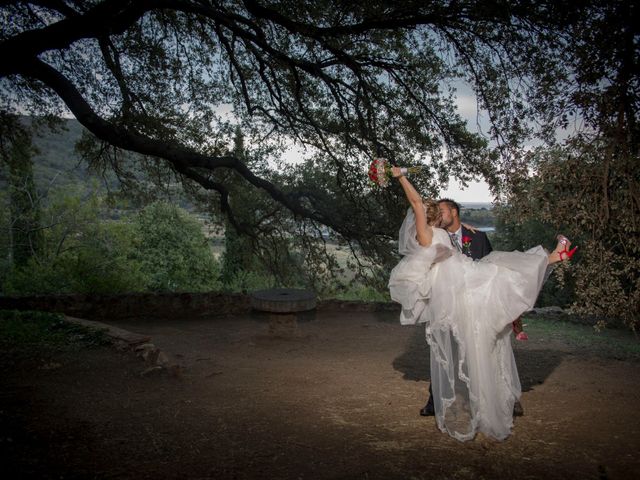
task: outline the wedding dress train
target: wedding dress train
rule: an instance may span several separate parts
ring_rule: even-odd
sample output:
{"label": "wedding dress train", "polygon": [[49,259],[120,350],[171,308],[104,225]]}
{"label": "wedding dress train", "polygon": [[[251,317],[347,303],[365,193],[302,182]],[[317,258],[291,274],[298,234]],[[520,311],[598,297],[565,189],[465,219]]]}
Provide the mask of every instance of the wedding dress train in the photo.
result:
{"label": "wedding dress train", "polygon": [[434,228],[432,246],[422,248],[416,241],[415,218],[411,209],[400,230],[399,249],[403,257],[391,273],[389,284],[391,298],[402,305],[400,320],[402,324],[425,323],[431,359],[431,380],[437,424],[440,429],[461,441],[471,440],[479,431],[500,441],[510,435],[513,422],[512,415],[514,404],[521,394],[521,387],[511,345],[511,322],[533,306],[543,283],[548,263],[547,252],[539,246],[524,252],[493,252],[477,262],[459,252],[451,245],[448,234],[442,229]]}

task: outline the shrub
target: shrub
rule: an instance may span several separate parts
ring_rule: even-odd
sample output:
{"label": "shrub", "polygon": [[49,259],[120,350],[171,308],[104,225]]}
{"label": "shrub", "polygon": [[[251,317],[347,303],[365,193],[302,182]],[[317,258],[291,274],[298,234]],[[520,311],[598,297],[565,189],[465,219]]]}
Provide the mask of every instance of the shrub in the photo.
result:
{"label": "shrub", "polygon": [[194,292],[214,290],[219,287],[220,268],[213,255],[200,223],[181,208],[162,201],[158,201],[146,207],[133,218],[132,222],[137,242],[136,248],[132,253],[133,259],[140,264],[140,269],[146,281],[146,289],[154,291],[190,291]]}
{"label": "shrub", "polygon": [[124,222],[104,221],[104,210],[102,200],[95,192],[84,194],[78,190],[53,192],[42,212],[43,246],[22,266],[11,265],[6,272],[3,284],[3,293],[11,295],[70,293],[115,293],[142,290],[147,283],[141,270],[141,266],[133,257],[132,253],[136,247],[135,231]]}

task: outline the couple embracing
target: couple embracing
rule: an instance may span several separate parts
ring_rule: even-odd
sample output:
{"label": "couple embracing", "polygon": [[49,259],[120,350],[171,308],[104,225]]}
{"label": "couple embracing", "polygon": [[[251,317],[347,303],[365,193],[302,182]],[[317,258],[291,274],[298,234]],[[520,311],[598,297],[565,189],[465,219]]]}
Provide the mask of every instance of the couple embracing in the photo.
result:
{"label": "couple embracing", "polygon": [[391,298],[402,305],[400,320],[402,324],[424,323],[431,356],[431,378],[429,403],[420,411],[424,415],[434,415],[439,429],[460,441],[470,440],[479,432],[499,440],[509,437],[513,423],[513,415],[521,412],[520,404],[521,388],[511,344],[512,322],[533,307],[550,265],[570,258],[575,249],[568,251],[570,243],[567,238],[559,235],[557,247],[550,253],[539,246],[523,252],[494,252],[485,233],[469,229],[460,223],[458,205],[450,200],[434,201],[422,198],[399,168],[393,167],[393,176],[398,179],[411,205],[399,232],[399,250],[403,257],[391,273],[389,284]]}

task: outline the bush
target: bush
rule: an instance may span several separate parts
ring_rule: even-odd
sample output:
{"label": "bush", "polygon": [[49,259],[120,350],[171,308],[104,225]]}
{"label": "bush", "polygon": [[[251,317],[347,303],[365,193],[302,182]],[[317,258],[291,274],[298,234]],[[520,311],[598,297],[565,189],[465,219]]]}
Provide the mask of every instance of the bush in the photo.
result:
{"label": "bush", "polygon": [[141,271],[140,264],[133,259],[132,253],[136,247],[135,233],[129,224],[121,222],[104,221],[104,210],[102,200],[94,193],[84,194],[80,191],[64,192],[60,191],[51,195],[48,204],[43,208],[42,217],[47,223],[43,228],[43,240],[41,248],[22,266],[11,265],[4,275],[3,292],[8,295],[50,294],[61,293],[116,293],[142,290],[147,283]]}
{"label": "bush", "polygon": [[[515,208],[501,207],[496,209],[496,232],[490,237],[494,250],[509,251],[517,250],[524,251],[537,245],[542,245],[550,251],[554,249],[556,245],[554,238],[557,233],[551,226],[534,219],[528,219],[522,220]],[[559,265],[543,286],[536,303],[538,307],[552,306],[567,307],[572,304],[574,297],[574,283],[572,275],[566,271],[566,265]]]}
{"label": "bush", "polygon": [[220,287],[220,268],[213,255],[207,239],[204,234],[200,223],[181,208],[160,200],[148,206],[136,215],[132,221],[137,243],[133,252],[133,260],[140,264],[140,270],[146,281],[146,289],[153,291],[187,291],[194,292],[215,290]]}
{"label": "bush", "polygon": [[257,290],[272,288],[277,283],[273,277],[269,275],[255,271],[239,270],[234,273],[229,279],[221,285],[221,289],[226,292],[239,293],[245,293]]}

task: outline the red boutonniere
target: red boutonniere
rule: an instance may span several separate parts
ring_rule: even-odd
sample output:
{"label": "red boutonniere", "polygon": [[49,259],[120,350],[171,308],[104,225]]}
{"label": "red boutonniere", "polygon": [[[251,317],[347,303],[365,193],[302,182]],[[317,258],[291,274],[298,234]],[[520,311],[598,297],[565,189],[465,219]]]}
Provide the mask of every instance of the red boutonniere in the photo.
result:
{"label": "red boutonniere", "polygon": [[470,250],[472,239],[470,236],[463,236],[462,239],[462,243],[463,253],[467,254],[470,253]]}

